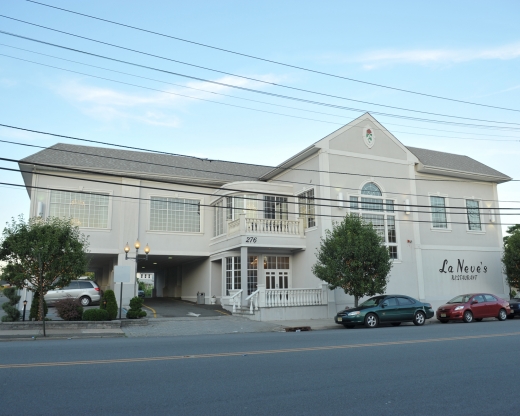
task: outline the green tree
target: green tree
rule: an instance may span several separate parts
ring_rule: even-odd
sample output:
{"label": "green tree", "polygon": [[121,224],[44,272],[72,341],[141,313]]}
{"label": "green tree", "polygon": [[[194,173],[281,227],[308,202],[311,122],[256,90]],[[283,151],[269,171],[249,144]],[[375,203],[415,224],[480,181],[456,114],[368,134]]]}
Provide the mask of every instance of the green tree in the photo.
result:
{"label": "green tree", "polygon": [[[116,319],[118,311],[118,307],[114,291],[112,290],[106,290],[104,293],[103,298],[100,305],[100,309],[106,309],[108,313],[109,320],[111,320]],[[106,308],[104,303],[106,300]]]}
{"label": "green tree", "polygon": [[85,274],[88,262],[86,256],[86,251],[88,247],[87,237],[80,232],[78,227],[73,225],[70,220],[52,217],[44,219],[37,217],[32,218],[26,222],[21,215],[18,221],[14,220],[4,228],[0,249],[0,260],[6,263],[1,277],[9,283],[19,288],[26,288],[39,294],[38,320],[44,320],[44,295],[50,290],[66,286],[72,279]]}
{"label": "green tree", "polygon": [[321,244],[317,251],[317,262],[312,268],[312,272],[320,279],[328,283],[331,290],[340,287],[349,295],[354,296],[355,304],[357,308],[359,298],[366,296],[372,296],[385,291],[388,281],[388,275],[393,264],[387,248],[371,223],[365,223],[359,216],[348,214],[341,223],[334,223],[332,231],[326,229],[326,237],[321,239]]}
{"label": "green tree", "polygon": [[147,313],[141,309],[143,304],[143,300],[139,297],[135,297],[130,300],[130,310],[127,311],[126,316],[129,319],[138,319],[147,315]]}
{"label": "green tree", "polygon": [[16,294],[17,289],[13,287],[5,288],[3,291],[4,296],[10,300],[2,305],[2,308],[6,314],[6,315],[1,318],[2,322],[13,322],[18,320],[20,316],[20,312],[17,307],[19,301],[21,297]]}
{"label": "green tree", "polygon": [[512,288],[520,288],[520,224],[511,226],[507,229],[507,233],[511,235],[503,237],[504,243],[502,261],[504,268],[504,272],[507,276],[506,279],[511,289]]}
{"label": "green tree", "polygon": [[[39,312],[39,294],[38,292],[34,292],[33,298],[31,304],[29,315],[29,319],[31,322],[34,318],[34,320],[38,320]],[[44,313],[43,314],[44,318],[45,318],[48,312],[48,307],[46,302],[44,298],[43,305],[43,309]]]}

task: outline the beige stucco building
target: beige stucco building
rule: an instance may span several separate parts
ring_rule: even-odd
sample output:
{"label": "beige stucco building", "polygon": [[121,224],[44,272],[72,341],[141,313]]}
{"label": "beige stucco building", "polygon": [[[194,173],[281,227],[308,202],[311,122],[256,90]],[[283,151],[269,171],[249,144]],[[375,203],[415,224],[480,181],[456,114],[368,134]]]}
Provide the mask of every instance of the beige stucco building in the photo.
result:
{"label": "beige stucco building", "polygon": [[[114,266],[135,265],[135,261],[125,259],[124,246],[137,240],[151,248],[149,259],[138,263],[136,271],[154,275],[155,296],[180,298],[195,302],[198,293],[203,293],[207,303],[214,297],[228,309],[247,307],[253,319],[329,318],[354,301],[340,290],[331,291],[311,273],[320,237],[347,213],[354,211],[373,224],[388,247],[394,262],[387,293],[402,293],[437,305],[458,294],[484,290],[505,297],[508,292],[500,261],[502,241],[498,204],[497,185],[511,178],[469,157],[428,150],[406,147],[376,120],[367,113],[300,152],[274,169],[256,165],[210,161],[172,155],[63,144],[58,144],[26,158],[20,164],[31,201],[31,215],[73,217],[90,240],[90,267],[102,288],[120,289],[114,281]],[[125,305],[134,294],[135,284],[123,284]]]}

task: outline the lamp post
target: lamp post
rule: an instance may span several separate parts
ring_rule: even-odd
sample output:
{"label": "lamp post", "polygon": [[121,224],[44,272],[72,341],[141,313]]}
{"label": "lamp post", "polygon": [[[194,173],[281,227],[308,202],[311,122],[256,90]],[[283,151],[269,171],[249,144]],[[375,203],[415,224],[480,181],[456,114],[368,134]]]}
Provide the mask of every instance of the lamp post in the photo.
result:
{"label": "lamp post", "polygon": [[23,321],[25,321],[25,317],[27,302],[27,300],[24,300],[23,303]]}
{"label": "lamp post", "polygon": [[[124,248],[125,254],[125,260],[135,260],[136,270],[134,274],[135,279],[134,290],[134,298],[136,295],[137,276],[136,278],[137,271],[137,266],[138,262],[144,260],[148,260],[148,256],[150,252],[150,248],[147,243],[144,249],[145,255],[139,254],[139,250],[141,245],[138,238],[134,244],[134,247],[136,251],[135,257],[129,257],[128,254],[130,251],[130,247],[128,241]],[[122,284],[121,282],[120,301],[120,314],[119,318],[121,319],[122,302]]]}

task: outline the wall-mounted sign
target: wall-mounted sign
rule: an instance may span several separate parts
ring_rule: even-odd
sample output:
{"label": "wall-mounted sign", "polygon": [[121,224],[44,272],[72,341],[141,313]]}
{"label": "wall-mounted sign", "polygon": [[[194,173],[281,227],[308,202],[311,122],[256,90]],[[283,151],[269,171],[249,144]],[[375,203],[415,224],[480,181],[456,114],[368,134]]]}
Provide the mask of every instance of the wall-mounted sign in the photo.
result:
{"label": "wall-mounted sign", "polygon": [[451,274],[451,280],[477,280],[478,275],[482,273],[487,273],[488,269],[481,261],[478,265],[466,263],[464,259],[457,259],[457,265],[450,264],[446,258],[443,262],[442,268],[438,270],[440,273]]}

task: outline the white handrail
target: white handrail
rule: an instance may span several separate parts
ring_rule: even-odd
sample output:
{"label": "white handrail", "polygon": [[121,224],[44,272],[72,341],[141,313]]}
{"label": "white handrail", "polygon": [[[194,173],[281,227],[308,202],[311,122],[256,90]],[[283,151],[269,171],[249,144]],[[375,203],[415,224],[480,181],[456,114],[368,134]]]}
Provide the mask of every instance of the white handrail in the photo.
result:
{"label": "white handrail", "polygon": [[237,312],[236,311],[236,306],[240,306],[239,301],[241,298],[241,297],[243,290],[239,290],[238,292],[233,295],[229,298],[230,301],[233,306],[233,313]]}
{"label": "white handrail", "polygon": [[253,314],[255,309],[256,310],[258,311],[258,299],[260,291],[258,289],[246,298],[246,301],[250,300],[250,313]]}
{"label": "white handrail", "polygon": [[299,306],[306,306],[321,305],[325,304],[322,288],[308,288],[304,289],[265,289],[265,301],[266,307],[276,307]]}

